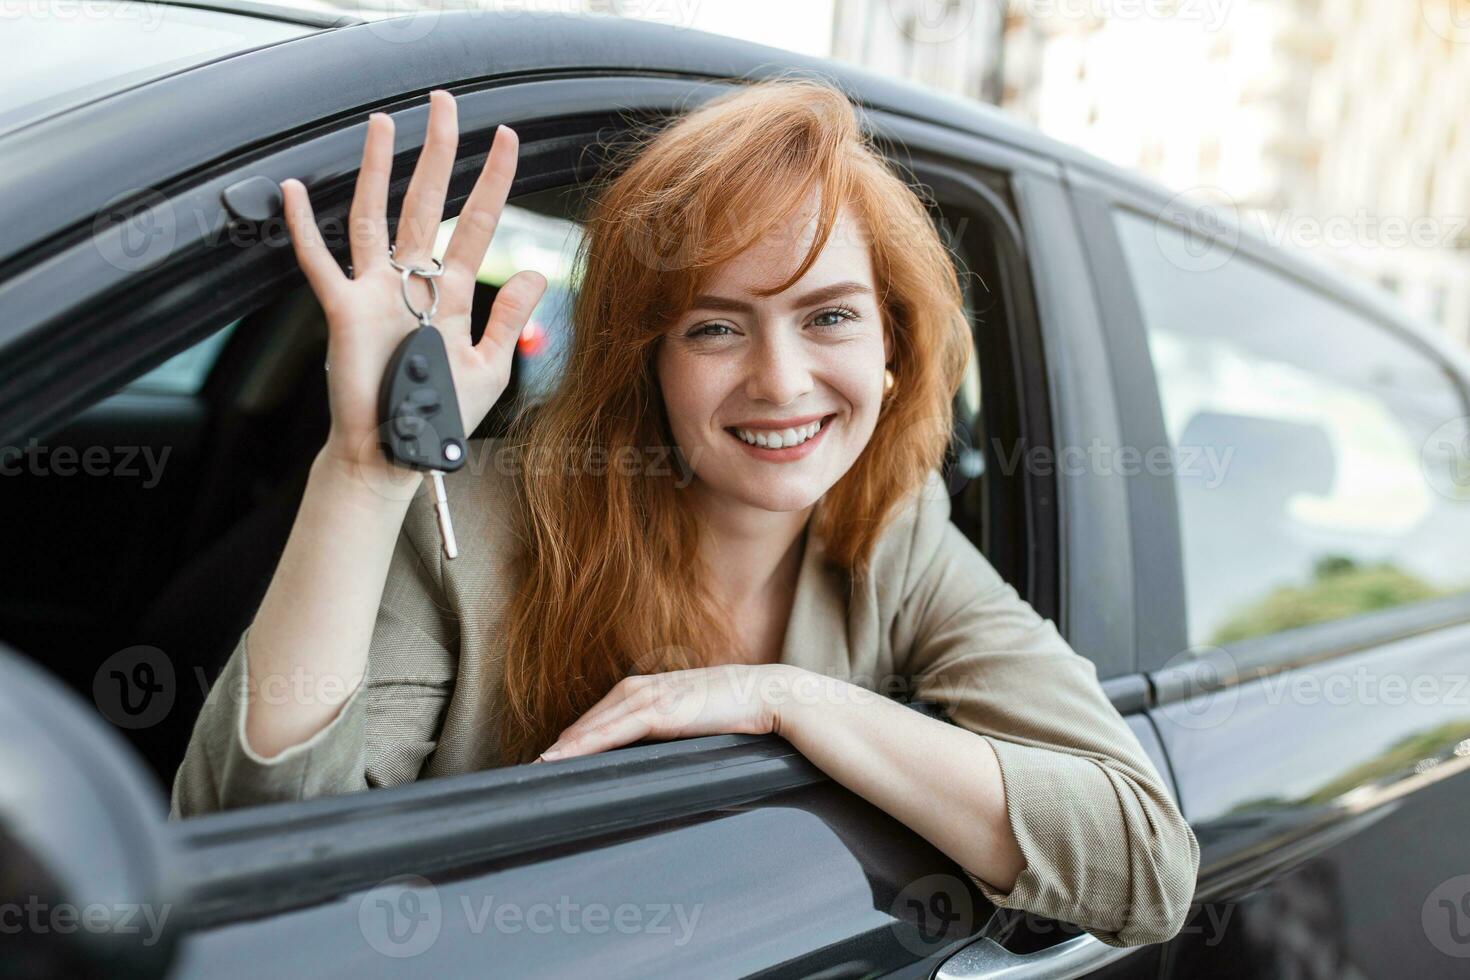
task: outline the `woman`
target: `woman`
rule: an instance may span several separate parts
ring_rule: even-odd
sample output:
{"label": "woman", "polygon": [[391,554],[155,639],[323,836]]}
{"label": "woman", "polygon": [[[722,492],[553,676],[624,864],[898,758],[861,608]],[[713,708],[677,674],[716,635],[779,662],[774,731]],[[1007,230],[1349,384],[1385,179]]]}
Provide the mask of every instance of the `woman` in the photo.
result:
{"label": "woman", "polygon": [[[571,758],[639,741],[724,733],[779,733],[828,774],[946,851],[994,903],[1077,923],[1114,946],[1163,941],[1183,926],[1198,864],[1198,844],[1139,744],[1098,687],[1094,668],[1006,584],[949,519],[949,500],[938,474],[971,341],[955,270],[920,200],[869,146],[843,93],[814,80],[788,77],[742,87],[649,137],[596,197],[587,222],[565,382],[539,410],[518,416],[507,438],[474,445],[467,466],[446,480],[461,554],[445,561],[427,494],[389,491],[421,482],[377,450],[375,396],[388,355],[412,325],[390,264],[385,212],[394,129],[387,115],[372,115],[350,220],[353,279],[346,278],[320,241],[303,185],[282,183],[293,248],[328,319],[331,424],[274,579],[201,715],[173,790],[174,815],[338,793],[501,765]],[[514,178],[518,137],[502,126],[445,253],[439,313],[468,432],[506,389],[515,342],[547,282],[521,271],[502,286],[480,343],[470,344],[471,287]],[[400,262],[428,264],[457,142],[454,99],[431,92],[429,132],[403,205],[394,251]],[[880,695],[898,682],[946,707],[954,724],[932,719]]]}

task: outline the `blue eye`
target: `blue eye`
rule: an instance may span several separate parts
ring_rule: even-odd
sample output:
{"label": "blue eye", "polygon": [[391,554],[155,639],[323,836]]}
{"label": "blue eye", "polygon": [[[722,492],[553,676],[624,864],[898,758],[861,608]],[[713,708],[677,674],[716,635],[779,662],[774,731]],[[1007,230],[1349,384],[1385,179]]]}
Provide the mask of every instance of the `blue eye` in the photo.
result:
{"label": "blue eye", "polygon": [[708,333],[707,331],[718,329],[729,332],[731,329],[728,325],[717,323],[710,323],[697,326],[686,333],[685,337],[712,337],[723,336],[726,334],[720,334]]}
{"label": "blue eye", "polygon": [[813,325],[823,328],[828,328],[840,326],[845,322],[860,319],[859,315],[854,311],[845,307],[834,307],[819,312],[813,317],[814,321],[822,317],[831,316],[840,317],[836,322],[822,323]]}

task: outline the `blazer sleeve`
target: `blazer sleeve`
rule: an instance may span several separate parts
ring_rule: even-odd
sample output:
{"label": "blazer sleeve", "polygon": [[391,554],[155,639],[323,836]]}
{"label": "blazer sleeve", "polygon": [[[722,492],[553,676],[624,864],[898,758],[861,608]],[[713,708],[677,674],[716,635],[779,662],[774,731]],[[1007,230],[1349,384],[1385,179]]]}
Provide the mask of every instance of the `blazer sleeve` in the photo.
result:
{"label": "blazer sleeve", "polygon": [[906,670],[918,698],[935,700],[945,708],[953,722],[987,739],[999,761],[1009,822],[1026,863],[1010,892],[1003,893],[966,871],[987,898],[999,907],[1018,909],[1080,926],[1110,946],[1164,942],[1182,929],[1193,896],[1199,861],[1199,844],[1162,779],[1126,723],[1100,688],[1094,664],[1069,646],[1050,619],[1041,617],[999,574],[950,519],[949,495],[935,474],[918,500],[894,650],[909,650]]}
{"label": "blazer sleeve", "polygon": [[426,559],[420,549],[426,521],[435,535],[423,493],[414,499],[395,544],[375,625],[364,676],[330,722],[309,738],[268,759],[257,754],[245,740],[250,626],[245,629],[207,696],[172,787],[170,818],[175,819],[232,808],[334,795],[415,781],[435,747],[454,681],[458,646],[457,618],[444,599],[441,558]]}

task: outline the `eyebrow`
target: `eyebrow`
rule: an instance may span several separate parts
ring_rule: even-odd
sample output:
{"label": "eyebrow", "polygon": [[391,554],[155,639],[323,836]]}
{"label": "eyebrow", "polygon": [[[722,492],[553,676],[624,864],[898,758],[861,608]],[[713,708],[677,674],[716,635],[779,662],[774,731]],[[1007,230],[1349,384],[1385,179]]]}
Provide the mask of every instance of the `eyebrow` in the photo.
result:
{"label": "eyebrow", "polygon": [[[812,290],[794,299],[791,304],[793,308],[803,307],[858,293],[872,293],[872,288],[861,282],[848,280],[838,282]],[[704,294],[695,297],[691,310],[714,310],[736,312],[754,312],[754,307],[745,301],[726,297]]]}

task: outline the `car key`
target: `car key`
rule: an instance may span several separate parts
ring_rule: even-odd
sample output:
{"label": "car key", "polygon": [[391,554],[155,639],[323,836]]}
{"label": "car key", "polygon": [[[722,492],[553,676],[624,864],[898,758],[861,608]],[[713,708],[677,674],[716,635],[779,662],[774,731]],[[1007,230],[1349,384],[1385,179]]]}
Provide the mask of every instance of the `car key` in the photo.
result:
{"label": "car key", "polygon": [[443,481],[444,474],[459,469],[465,461],[465,439],[458,401],[443,340],[437,327],[420,325],[401,342],[387,364],[379,394],[380,445],[389,460],[427,473],[433,484],[436,514],[447,559],[454,559],[458,554]]}
{"label": "car key", "polygon": [[[380,447],[390,461],[427,473],[434,490],[436,515],[446,559],[457,558],[457,547],[442,476],[463,466],[465,455],[465,435],[447,352],[441,333],[430,321],[438,305],[438,290],[434,278],[443,272],[436,259],[436,272],[393,264],[403,272],[404,300],[421,323],[399,343],[389,360],[380,385],[378,407]],[[431,289],[433,302],[427,311],[415,310],[408,295],[407,285],[410,274],[424,277]]]}

